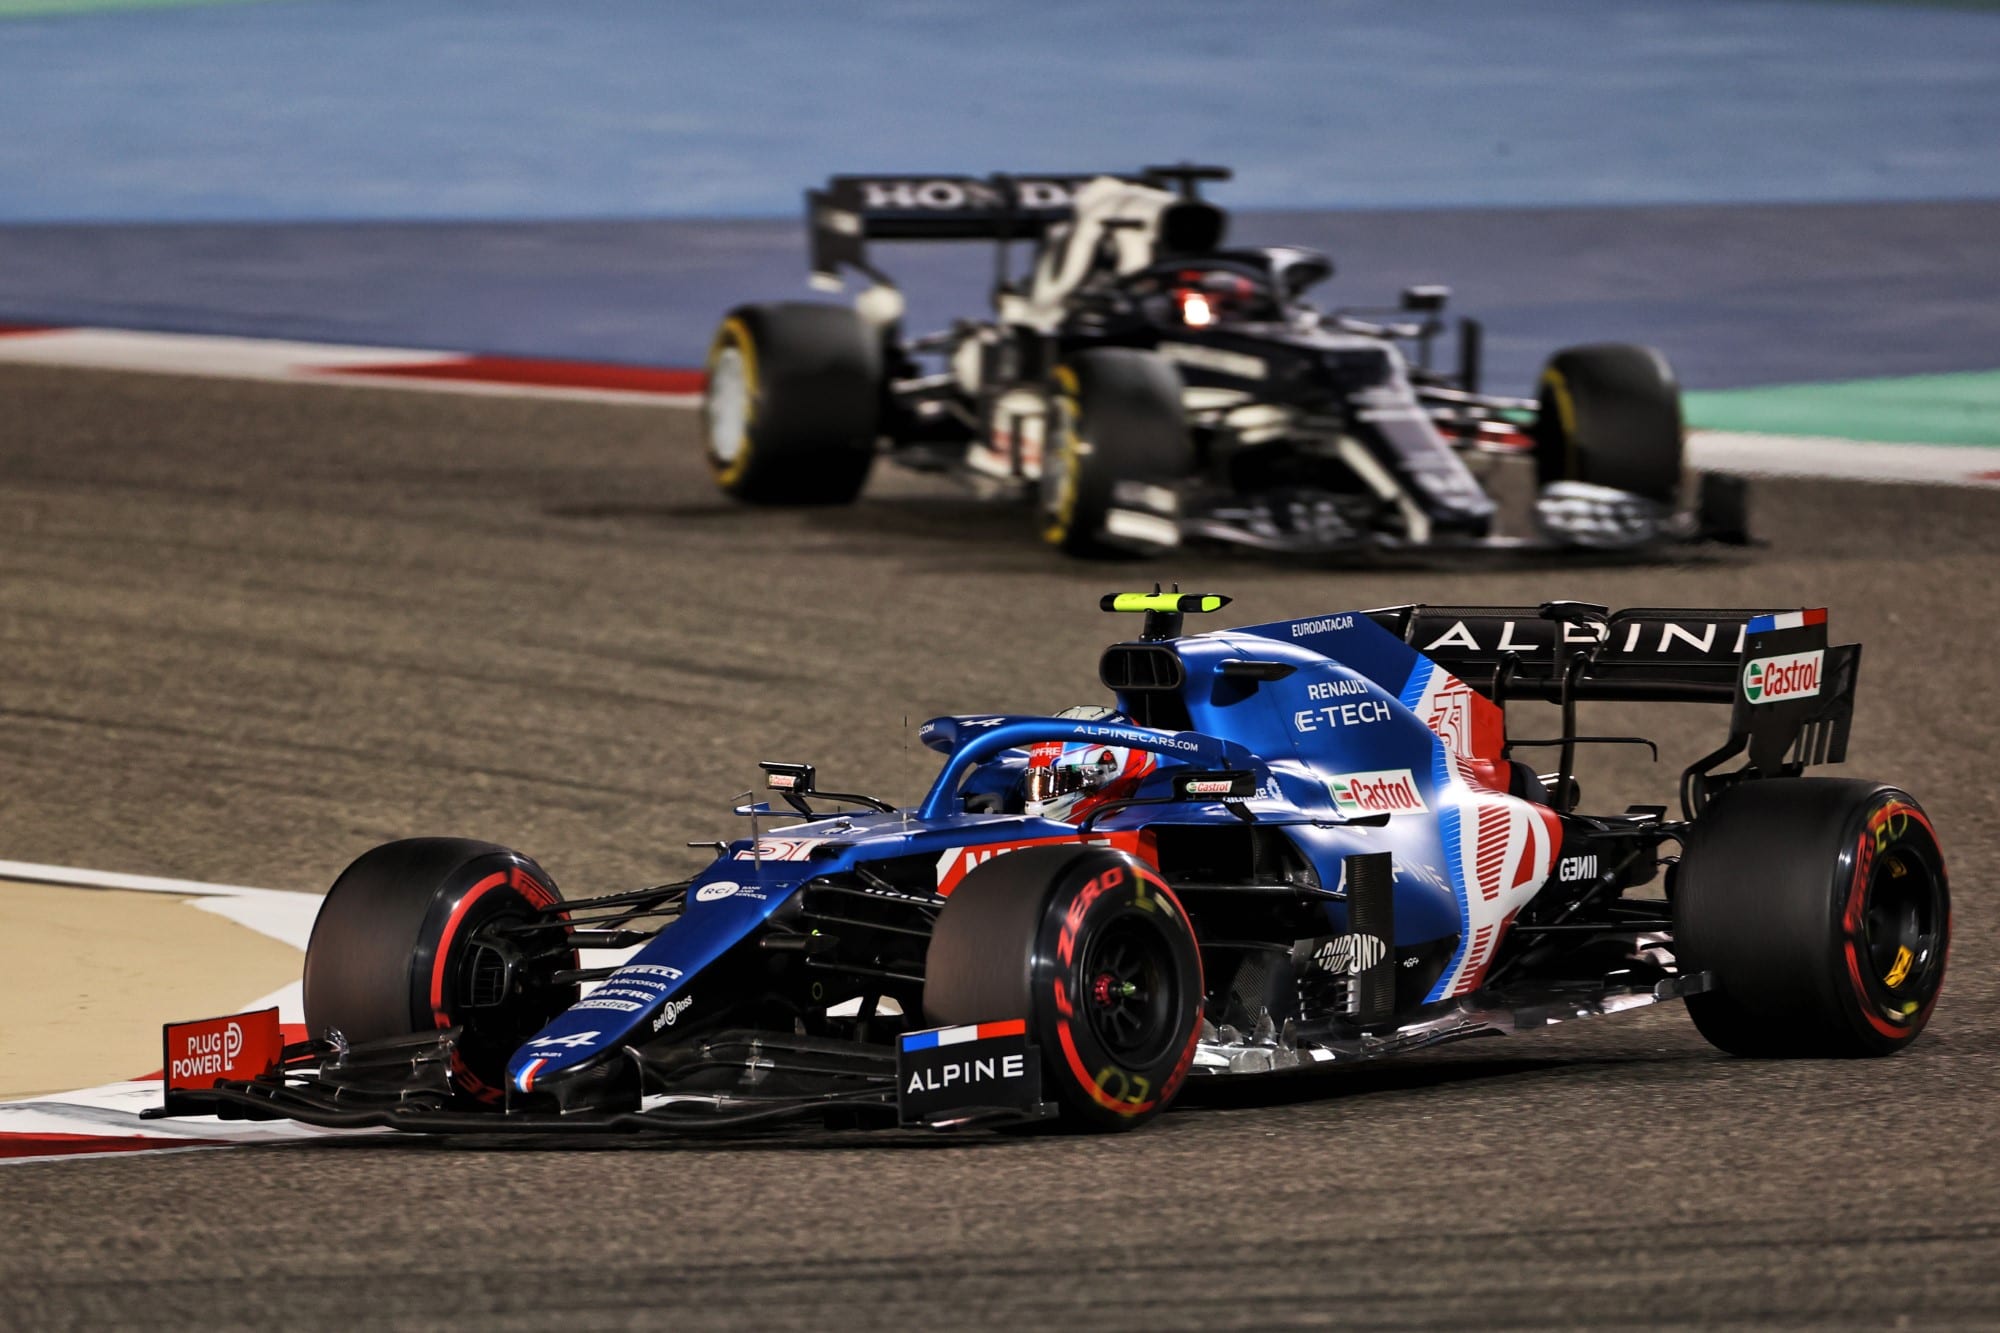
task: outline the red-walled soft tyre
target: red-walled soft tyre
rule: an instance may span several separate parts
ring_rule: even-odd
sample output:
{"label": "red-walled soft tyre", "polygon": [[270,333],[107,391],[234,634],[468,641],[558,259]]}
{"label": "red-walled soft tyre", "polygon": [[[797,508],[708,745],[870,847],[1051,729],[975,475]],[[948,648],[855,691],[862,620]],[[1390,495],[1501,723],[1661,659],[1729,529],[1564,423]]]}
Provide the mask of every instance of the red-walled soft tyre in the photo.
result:
{"label": "red-walled soft tyre", "polygon": [[506,920],[526,921],[562,900],[552,880],[532,859],[498,845],[462,839],[418,838],[383,844],[359,856],[336,880],[319,910],[308,945],[302,989],[308,1034],[322,1040],[335,1030],[352,1043],[461,1027],[453,1078],[459,1092],[477,1102],[497,1101],[504,1093],[506,1062],[520,1044],[578,998],[579,986],[553,984],[554,971],[577,966],[574,950],[526,960],[481,935],[481,929]]}
{"label": "red-walled soft tyre", "polygon": [[940,914],[927,956],[924,1010],[927,1020],[942,1025],[1025,1018],[1042,1055],[1045,1088],[1073,1123],[1106,1131],[1137,1128],[1167,1108],[1181,1087],[1195,1053],[1203,1007],[1203,979],[1197,938],[1177,898],[1154,870],[1124,852],[1078,844],[1028,849],[996,857],[968,874]]}
{"label": "red-walled soft tyre", "polygon": [[1682,970],[1712,972],[1717,989],[1687,997],[1687,1009],[1705,1038],[1723,1051],[1749,1057],[1861,1057],[1893,1054],[1915,1040],[1933,1012],[1944,978],[1951,926],[1948,879],[1934,830],[1914,798],[1894,787],[1857,780],[1803,778],[1751,781],[1722,793],[1694,823],[1673,881],[1676,954]]}

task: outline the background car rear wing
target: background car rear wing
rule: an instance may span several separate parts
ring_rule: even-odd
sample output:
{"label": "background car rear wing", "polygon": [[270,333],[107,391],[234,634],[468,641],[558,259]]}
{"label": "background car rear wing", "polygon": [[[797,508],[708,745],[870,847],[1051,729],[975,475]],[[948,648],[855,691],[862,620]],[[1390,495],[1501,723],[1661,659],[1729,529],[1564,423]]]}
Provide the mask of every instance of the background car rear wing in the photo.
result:
{"label": "background car rear wing", "polygon": [[[1719,789],[1740,779],[1796,774],[1809,765],[1844,761],[1862,646],[1828,644],[1825,609],[1791,611],[1643,608],[1615,611],[1585,603],[1553,602],[1536,607],[1407,606],[1369,611],[1370,618],[1501,706],[1513,699],[1535,699],[1563,706],[1562,736],[1545,743],[1563,746],[1561,772],[1570,774],[1575,744],[1638,739],[1578,737],[1573,706],[1583,700],[1730,703],[1730,737],[1721,748],[1690,766],[1683,775],[1682,802],[1690,816]],[[1747,753],[1746,765],[1732,773],[1714,774],[1716,766]]]}
{"label": "background car rear wing", "polygon": [[825,188],[805,193],[814,285],[838,287],[842,267],[853,268],[881,284],[890,280],[866,261],[867,240],[1030,240],[1039,238],[1051,224],[1068,219],[1075,189],[1102,176],[1161,188],[1178,187],[1184,196],[1192,198],[1199,182],[1228,179],[1228,169],[1202,166],[1148,167],[1138,172],[1032,173],[982,177],[966,175],[845,175],[832,177]]}
{"label": "background car rear wing", "polygon": [[1010,240],[1039,238],[1050,224],[1068,218],[1074,190],[1102,172],[1085,175],[1052,174],[982,177],[959,175],[847,175],[831,177],[825,190],[808,190],[806,197],[812,272],[816,286],[839,285],[841,268],[850,267],[883,284],[890,281],[866,261],[867,240]]}

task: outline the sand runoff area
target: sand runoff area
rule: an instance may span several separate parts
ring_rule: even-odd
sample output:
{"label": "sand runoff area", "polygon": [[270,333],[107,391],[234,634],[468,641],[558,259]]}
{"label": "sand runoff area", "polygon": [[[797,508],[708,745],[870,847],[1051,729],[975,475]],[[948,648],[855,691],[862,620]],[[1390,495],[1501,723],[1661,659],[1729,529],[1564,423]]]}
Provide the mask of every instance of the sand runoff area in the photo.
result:
{"label": "sand runoff area", "polygon": [[161,1067],[161,1023],[235,1012],[299,979],[303,958],[298,949],[200,906],[195,896],[65,886],[0,879],[0,1100],[18,1099],[138,1077]]}

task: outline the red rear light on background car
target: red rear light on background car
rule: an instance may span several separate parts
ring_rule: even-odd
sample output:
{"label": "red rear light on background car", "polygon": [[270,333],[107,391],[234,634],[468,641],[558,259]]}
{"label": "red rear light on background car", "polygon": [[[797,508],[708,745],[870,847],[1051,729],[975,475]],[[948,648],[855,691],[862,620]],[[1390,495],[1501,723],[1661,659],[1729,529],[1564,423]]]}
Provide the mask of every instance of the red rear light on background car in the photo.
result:
{"label": "red rear light on background car", "polygon": [[1216,318],[1214,309],[1207,294],[1198,290],[1180,289],[1175,294],[1176,304],[1183,323],[1191,327],[1206,327],[1213,324]]}

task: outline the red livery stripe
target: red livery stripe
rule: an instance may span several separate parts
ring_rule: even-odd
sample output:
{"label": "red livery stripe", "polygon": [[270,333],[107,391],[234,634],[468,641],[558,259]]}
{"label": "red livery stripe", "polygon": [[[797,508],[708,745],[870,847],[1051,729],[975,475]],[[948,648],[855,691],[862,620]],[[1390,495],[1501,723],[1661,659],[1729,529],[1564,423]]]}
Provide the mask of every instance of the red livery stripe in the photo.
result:
{"label": "red livery stripe", "polygon": [[78,1155],[117,1152],[152,1151],[177,1148],[227,1146],[227,1141],[157,1136],[121,1136],[65,1133],[0,1134],[0,1158],[15,1158]]}
{"label": "red livery stripe", "polygon": [[704,371],[556,360],[476,355],[435,362],[392,362],[314,368],[314,373],[339,376],[371,376],[605,390],[668,395],[700,394],[706,381]]}

